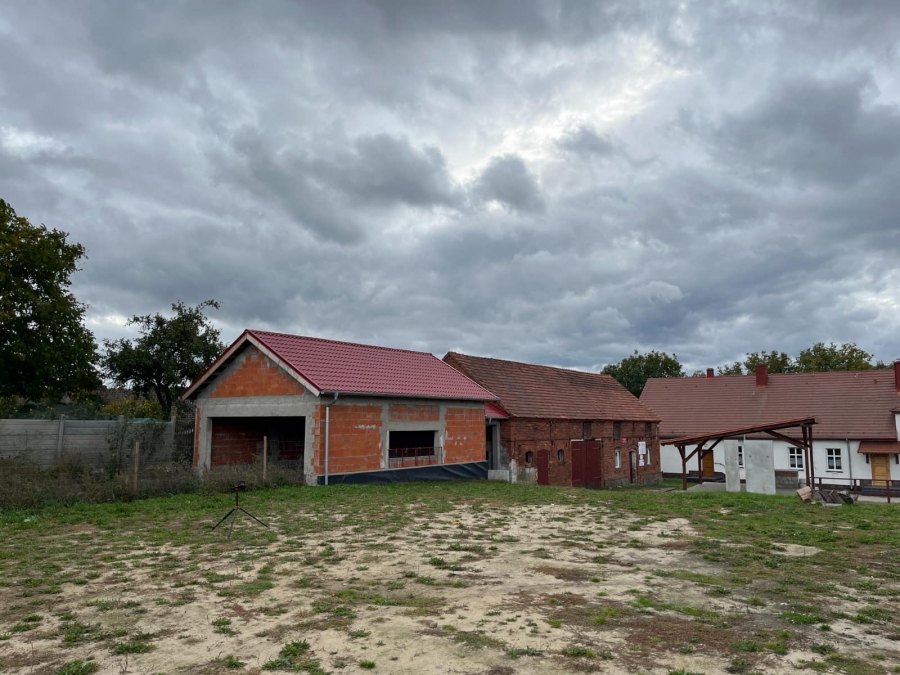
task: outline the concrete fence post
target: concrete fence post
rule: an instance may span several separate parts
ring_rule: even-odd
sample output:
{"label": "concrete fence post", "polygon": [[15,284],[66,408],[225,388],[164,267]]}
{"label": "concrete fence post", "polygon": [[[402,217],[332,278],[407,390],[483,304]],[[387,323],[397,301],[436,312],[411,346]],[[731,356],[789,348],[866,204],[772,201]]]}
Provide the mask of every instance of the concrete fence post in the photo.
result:
{"label": "concrete fence post", "polygon": [[267,447],[267,436],[263,436],[263,446],[262,469],[262,473],[263,483],[267,482],[267,454],[268,456]]}
{"label": "concrete fence post", "polygon": [[57,444],[56,457],[58,462],[62,460],[62,455],[64,444],[65,422],[65,415],[60,415],[58,431],[58,437]]}
{"label": "concrete fence post", "polygon": [[136,440],[134,450],[133,467],[132,486],[133,494],[137,496],[139,489],[140,452],[140,442]]}

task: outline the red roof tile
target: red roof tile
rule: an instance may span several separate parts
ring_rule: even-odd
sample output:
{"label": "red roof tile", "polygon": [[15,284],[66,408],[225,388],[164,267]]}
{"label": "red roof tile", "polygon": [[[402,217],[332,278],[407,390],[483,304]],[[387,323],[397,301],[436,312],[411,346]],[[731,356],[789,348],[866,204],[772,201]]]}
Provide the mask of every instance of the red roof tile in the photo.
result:
{"label": "red roof tile", "polygon": [[900,441],[862,441],[859,446],[858,453],[867,454],[900,454]]}
{"label": "red roof tile", "polygon": [[499,419],[505,419],[509,417],[509,413],[498,404],[493,402],[487,402],[485,405],[485,414],[486,418]]}
{"label": "red roof tile", "polygon": [[514,417],[595,420],[658,421],[658,417],[614,379],[608,375],[473,356],[450,352],[443,358],[446,362],[500,397],[501,405]]}
{"label": "red roof tile", "polygon": [[900,395],[896,392],[893,370],[869,370],[871,371],[785,374],[769,374],[767,387],[756,388],[756,375],[649,379],[640,400],[661,416],[660,435],[667,438],[709,433],[721,429],[764,424],[774,420],[812,416],[818,420],[813,436],[820,439],[897,439],[897,431],[892,411],[900,402]]}
{"label": "red roof tile", "polygon": [[220,356],[218,360],[186,390],[183,396],[189,397],[195,394],[202,382],[229,357],[234,355],[241,342],[254,341],[321,392],[328,392],[467,400],[497,400],[495,396],[430,353],[366,345],[263,331],[247,330]]}

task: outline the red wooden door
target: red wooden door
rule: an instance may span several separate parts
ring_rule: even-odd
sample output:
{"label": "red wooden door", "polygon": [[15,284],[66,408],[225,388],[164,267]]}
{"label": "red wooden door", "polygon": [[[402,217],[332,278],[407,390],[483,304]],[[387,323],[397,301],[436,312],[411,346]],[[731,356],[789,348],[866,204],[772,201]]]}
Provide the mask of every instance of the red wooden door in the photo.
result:
{"label": "red wooden door", "polygon": [[596,441],[587,441],[585,444],[585,469],[584,486],[589,488],[598,489],[601,487],[601,450],[600,443]]}
{"label": "red wooden door", "polygon": [[586,447],[587,443],[583,441],[572,441],[570,444],[570,450],[572,477],[572,487],[584,487],[586,484],[587,471],[586,470]]}
{"label": "red wooden door", "polygon": [[545,450],[539,450],[537,453],[537,485],[550,485],[549,474],[549,451]]}

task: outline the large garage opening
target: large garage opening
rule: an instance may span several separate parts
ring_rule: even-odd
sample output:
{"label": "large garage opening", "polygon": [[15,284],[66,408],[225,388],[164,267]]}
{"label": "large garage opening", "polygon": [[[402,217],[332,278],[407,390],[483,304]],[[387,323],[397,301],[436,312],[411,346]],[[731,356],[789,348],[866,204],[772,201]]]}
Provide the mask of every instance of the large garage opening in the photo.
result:
{"label": "large garage opening", "polygon": [[389,467],[394,468],[441,464],[441,448],[436,446],[438,434],[437,430],[427,430],[423,431],[389,431]]}
{"label": "large garage opening", "polygon": [[268,453],[268,463],[291,468],[302,468],[303,462],[305,435],[305,417],[284,417],[270,418],[248,417],[212,418],[211,467],[230,465],[250,464],[262,461],[264,438],[267,439]]}

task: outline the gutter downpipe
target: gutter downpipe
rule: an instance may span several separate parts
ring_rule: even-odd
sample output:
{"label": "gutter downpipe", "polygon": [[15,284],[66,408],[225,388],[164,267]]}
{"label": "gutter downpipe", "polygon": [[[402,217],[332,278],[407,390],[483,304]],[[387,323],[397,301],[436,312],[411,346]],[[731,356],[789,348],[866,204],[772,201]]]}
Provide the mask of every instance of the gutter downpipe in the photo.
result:
{"label": "gutter downpipe", "polygon": [[853,486],[852,459],[851,448],[849,438],[846,438],[845,441],[848,451],[848,464],[850,484],[850,489],[852,492]]}
{"label": "gutter downpipe", "polygon": [[325,404],[326,413],[325,420],[325,454],[324,477],[324,484],[329,486],[329,469],[330,433],[330,408],[337,401],[339,394],[338,392],[333,392],[333,398],[330,402]]}

